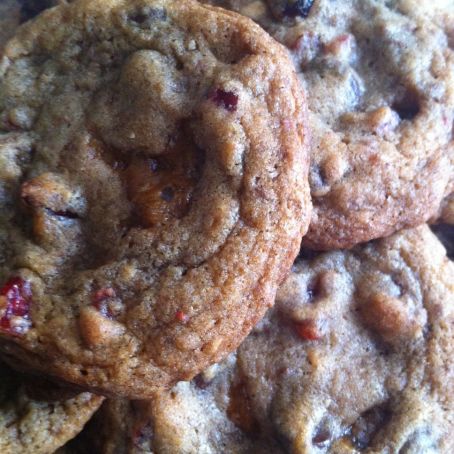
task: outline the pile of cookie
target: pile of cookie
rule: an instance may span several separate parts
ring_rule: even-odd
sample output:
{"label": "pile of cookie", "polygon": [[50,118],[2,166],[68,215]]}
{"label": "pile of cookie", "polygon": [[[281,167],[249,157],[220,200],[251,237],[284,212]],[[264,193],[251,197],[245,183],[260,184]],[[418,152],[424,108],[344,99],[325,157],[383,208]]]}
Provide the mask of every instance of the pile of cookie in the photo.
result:
{"label": "pile of cookie", "polygon": [[5,454],[215,454],[354,453],[451,454],[454,447],[454,0],[401,0],[3,0],[0,7],[0,453]]}

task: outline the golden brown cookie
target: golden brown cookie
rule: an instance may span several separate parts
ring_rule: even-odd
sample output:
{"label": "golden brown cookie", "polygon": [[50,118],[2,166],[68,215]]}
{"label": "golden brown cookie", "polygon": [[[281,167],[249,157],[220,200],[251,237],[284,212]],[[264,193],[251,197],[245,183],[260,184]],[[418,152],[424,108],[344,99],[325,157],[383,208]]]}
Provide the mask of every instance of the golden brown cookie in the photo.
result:
{"label": "golden brown cookie", "polygon": [[50,454],[80,432],[85,424],[102,403],[103,398],[89,393],[80,393],[66,390],[44,380],[26,376],[15,372],[2,362],[0,368],[0,453],[5,454]]}
{"label": "golden brown cookie", "polygon": [[236,348],[274,300],[275,290],[291,267],[310,217],[304,99],[292,65],[283,49],[249,19],[191,1],[161,0],[81,0],[46,11],[23,27],[6,48],[0,78],[0,202],[4,206],[0,226],[0,268],[1,286],[0,327],[1,349],[30,368],[40,370],[87,388],[134,397],[148,397],[154,389],[191,377]]}
{"label": "golden brown cookie", "polygon": [[451,454],[454,448],[454,367],[452,360],[454,349],[454,263],[447,259],[445,250],[426,225],[351,249],[301,257],[290,276],[279,290],[275,306],[230,357],[223,363],[210,368],[190,382],[180,382],[172,390],[160,392],[148,402],[107,401],[95,419],[89,439],[97,452],[105,454],[174,453],[182,454],[311,453],[349,454],[422,453]]}
{"label": "golden brown cookie", "polygon": [[454,172],[454,160],[449,159],[447,143],[453,139],[454,96],[454,8],[452,0],[431,1],[427,0],[207,0],[212,3],[233,9],[254,19],[289,49],[297,71],[307,92],[313,138],[311,158],[310,182],[315,214],[304,242],[308,247],[325,250],[350,247],[358,243],[389,235],[403,227],[419,225],[435,215],[445,194],[453,191],[447,185]]}

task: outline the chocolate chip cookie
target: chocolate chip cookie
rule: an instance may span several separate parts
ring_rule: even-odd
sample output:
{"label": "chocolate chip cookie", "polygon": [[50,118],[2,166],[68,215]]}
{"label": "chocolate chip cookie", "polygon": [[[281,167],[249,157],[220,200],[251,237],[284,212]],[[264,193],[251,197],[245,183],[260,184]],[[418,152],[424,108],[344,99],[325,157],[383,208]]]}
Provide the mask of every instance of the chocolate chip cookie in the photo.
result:
{"label": "chocolate chip cookie", "polygon": [[4,206],[0,231],[1,251],[0,329],[1,349],[28,366],[90,389],[140,398],[150,396],[155,389],[192,377],[236,348],[274,300],[276,288],[289,271],[310,218],[306,132],[305,101],[291,62],[282,48],[249,19],[192,1],[160,0],[81,0],[48,10],[26,25],[6,47],[0,78],[1,202]]}
{"label": "chocolate chip cookie", "polygon": [[[97,438],[106,439],[100,453],[122,453],[156,452],[163,453],[336,453],[451,453],[454,448],[454,366],[452,362],[454,343],[454,263],[447,259],[445,250],[426,225],[352,249],[348,252],[335,251],[297,260],[293,272],[278,292],[276,305],[244,341],[236,353],[220,366],[213,366],[191,382],[181,382],[170,391],[157,393],[153,401],[144,403],[112,402],[106,403],[98,417]],[[108,435],[108,427],[119,436]],[[99,436],[106,421],[103,438]]]}
{"label": "chocolate chip cookie", "polygon": [[102,403],[103,398],[89,393],[81,393],[65,390],[43,380],[38,380],[34,377],[28,377],[13,371],[3,363],[0,363],[0,453],[5,454],[19,454],[23,453],[44,454],[52,453],[79,432],[92,415]]}
{"label": "chocolate chip cookie", "polygon": [[210,0],[209,2],[233,9],[253,18],[289,49],[307,93],[313,137],[310,181],[314,207],[314,215],[309,232],[304,241],[307,246],[316,249],[348,248],[357,243],[388,235],[405,226],[413,226],[426,221],[436,213],[445,192],[448,180],[454,173],[454,164],[449,162],[445,146],[452,138],[454,102],[454,8],[451,0],[437,2],[413,0],[351,0],[347,1],[325,0]]}
{"label": "chocolate chip cookie", "polygon": [[77,440],[76,453],[93,452],[99,454],[135,454],[144,453],[201,454],[216,453],[231,454],[235,453],[274,454],[284,453],[278,441],[271,436],[266,438],[266,433],[259,434],[256,427],[249,427],[254,433],[246,431],[245,422],[240,423],[240,418],[250,411],[247,396],[243,393],[233,396],[235,388],[237,367],[235,354],[231,354],[224,362],[211,367],[191,382],[180,382],[169,392],[158,392],[151,401],[129,401],[125,399],[107,400]]}

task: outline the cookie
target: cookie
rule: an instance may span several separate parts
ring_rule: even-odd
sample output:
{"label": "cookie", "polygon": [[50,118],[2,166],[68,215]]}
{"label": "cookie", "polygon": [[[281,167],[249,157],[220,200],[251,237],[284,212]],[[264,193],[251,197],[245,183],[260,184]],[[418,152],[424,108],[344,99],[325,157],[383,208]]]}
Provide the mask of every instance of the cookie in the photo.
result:
{"label": "cookie", "polygon": [[81,393],[64,390],[43,380],[38,380],[34,377],[27,377],[15,372],[3,363],[0,363],[1,380],[0,385],[0,453],[5,454],[19,454],[24,453],[43,454],[52,453],[70,439],[80,432],[85,424],[102,403],[103,398],[86,392]]}
{"label": "cookie", "polygon": [[3,196],[4,214],[1,266],[3,303],[0,336],[1,349],[23,364],[92,390],[144,399],[156,389],[191,377],[233,351],[274,301],[276,289],[290,269],[311,214],[308,182],[304,177],[308,169],[304,98],[292,64],[283,49],[249,19],[191,1],[161,0],[81,0],[46,11],[22,28],[6,48],[0,82],[0,116]]}
{"label": "cookie", "polygon": [[304,242],[307,247],[324,250],[350,247],[358,243],[389,235],[403,227],[414,226],[426,221],[436,213],[445,192],[448,180],[454,173],[454,162],[449,163],[445,146],[452,138],[454,102],[454,8],[451,0],[436,2],[409,0],[392,1],[364,0],[337,1],[333,0],[299,1],[287,0],[210,0],[215,4],[233,9],[253,18],[289,49],[308,96],[311,128],[313,132],[312,157],[310,181],[315,214]]}
{"label": "cookie", "polygon": [[117,399],[107,400],[77,440],[76,453],[92,452],[99,454],[177,453],[182,454],[234,453],[275,454],[284,453],[277,440],[270,437],[252,437],[241,427],[237,426],[242,414],[250,410],[244,394],[239,394],[234,400],[231,396],[231,391],[234,387],[233,383],[236,379],[236,354],[231,354],[223,363],[212,366],[192,382],[180,382],[169,392],[158,392],[151,401],[129,401],[125,399]]}
{"label": "cookie", "polygon": [[[170,391],[158,393],[150,403],[107,402],[99,415],[96,437],[106,440],[99,453],[130,453],[148,452],[171,453],[336,453],[452,453],[454,448],[454,367],[452,360],[454,345],[454,263],[447,259],[445,250],[426,225],[346,251],[335,251],[300,259],[278,293],[276,305],[244,341],[236,353],[220,366],[213,366],[190,383],[181,382]],[[117,438],[107,433],[110,427]]]}

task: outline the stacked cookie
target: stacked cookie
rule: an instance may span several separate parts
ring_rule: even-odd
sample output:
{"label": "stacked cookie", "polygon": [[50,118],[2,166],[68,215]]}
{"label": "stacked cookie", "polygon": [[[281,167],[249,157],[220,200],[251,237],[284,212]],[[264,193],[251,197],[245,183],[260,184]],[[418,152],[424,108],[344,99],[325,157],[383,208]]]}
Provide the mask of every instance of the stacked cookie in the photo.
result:
{"label": "stacked cookie", "polygon": [[[385,1],[137,0],[78,0],[51,8],[20,27],[4,48],[0,76],[0,355],[4,369],[0,407],[1,453],[51,453],[77,434],[106,397],[105,402],[78,438],[58,452],[72,453],[451,453],[454,449],[454,286],[452,196],[454,189],[454,5],[451,0],[432,4],[407,0]],[[31,1],[24,9],[11,1],[16,20],[52,5]],[[446,223],[435,228],[440,241],[425,222]]]}

